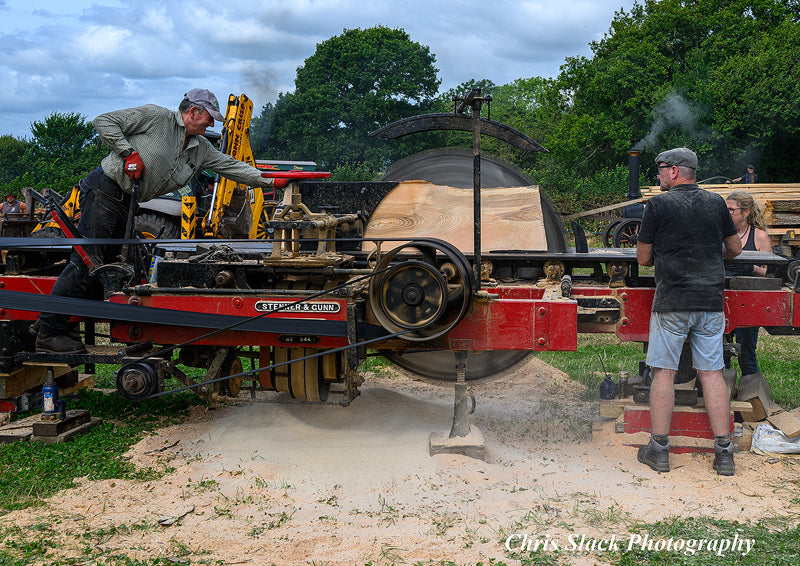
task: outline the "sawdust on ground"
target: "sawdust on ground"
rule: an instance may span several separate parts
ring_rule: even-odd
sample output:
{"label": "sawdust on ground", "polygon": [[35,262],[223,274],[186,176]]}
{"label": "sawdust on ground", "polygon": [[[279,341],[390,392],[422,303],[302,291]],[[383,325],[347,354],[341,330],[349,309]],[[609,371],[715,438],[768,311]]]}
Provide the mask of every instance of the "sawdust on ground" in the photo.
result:
{"label": "sawdust on ground", "polygon": [[[0,521],[22,527],[48,520],[61,529],[63,554],[69,556],[80,533],[105,529],[110,534],[99,546],[105,552],[140,559],[178,556],[195,563],[300,565],[436,564],[517,563],[504,547],[508,536],[517,549],[522,536],[558,543],[561,560],[573,564],[595,564],[599,555],[567,548],[568,536],[628,539],[630,526],[639,521],[654,522],[665,518],[705,516],[743,522],[787,514],[787,503],[798,495],[797,465],[786,457],[770,464],[765,456],[738,454],[736,476],[722,479],[711,470],[711,455],[672,454],[672,472],[661,475],[636,462],[636,448],[624,445],[609,422],[599,427],[596,394],[534,357],[504,375],[469,383],[478,405],[471,419],[486,438],[486,461],[455,455],[428,456],[428,435],[449,432],[452,423],[453,385],[422,380],[395,368],[368,376],[360,397],[348,407],[292,403],[278,395],[269,403],[243,403],[206,410],[200,408],[184,423],[159,430],[136,445],[128,455],[138,466],[172,469],[156,482],[76,480],[76,486],[50,499],[45,507],[8,513]],[[158,519],[185,514],[168,526],[159,526]]]}

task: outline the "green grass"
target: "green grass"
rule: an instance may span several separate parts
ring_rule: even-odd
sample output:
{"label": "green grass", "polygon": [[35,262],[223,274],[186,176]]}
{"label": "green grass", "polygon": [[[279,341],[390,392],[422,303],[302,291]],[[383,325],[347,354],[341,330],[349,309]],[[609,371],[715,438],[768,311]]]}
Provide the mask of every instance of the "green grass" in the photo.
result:
{"label": "green grass", "polygon": [[[59,491],[72,486],[74,478],[150,480],[169,472],[169,468],[155,469],[137,469],[121,457],[132,445],[157,428],[180,420],[192,405],[204,402],[190,392],[167,396],[137,404],[128,402],[115,393],[108,394],[96,391],[81,391],[77,398],[69,401],[68,408],[85,408],[105,422],[69,443],[54,445],[27,443],[0,445],[0,513],[37,505]],[[647,533],[653,538],[731,538],[737,533],[757,541],[755,550],[747,557],[730,554],[722,556],[706,553],[689,556],[681,553],[634,550],[591,556],[594,563],[621,565],[721,565],[736,564],[762,566],[800,564],[800,529],[783,527],[783,521],[764,519],[746,524],[701,517],[628,524],[629,533]],[[122,553],[103,554],[97,543],[109,534],[103,530],[74,533],[74,556],[68,559],[53,559],[51,541],[59,540],[60,532],[45,520],[35,528],[23,530],[13,526],[0,526],[0,566],[54,565],[100,562],[111,565],[142,566],[175,563],[164,557],[136,561]],[[586,399],[596,399],[603,369],[615,375],[620,371],[638,372],[638,360],[644,357],[641,344],[621,343],[612,335],[580,335],[577,352],[543,352],[537,356],[588,386]],[[777,337],[762,335],[759,340],[759,363],[772,388],[773,399],[787,409],[800,406],[800,337]],[[462,564],[447,560],[414,562],[414,566],[494,566],[569,564],[576,558],[574,552],[539,552],[533,553],[507,553],[505,561],[497,559]],[[99,369],[98,387],[113,387],[116,365]],[[379,371],[389,362],[377,356],[369,359],[364,369]],[[147,525],[116,525],[115,529],[146,530]],[[185,557],[188,563],[201,558],[193,554]],[[391,563],[385,555],[380,564]],[[788,523],[796,524],[796,518],[791,518]]]}
{"label": "green grass", "polygon": [[[632,377],[638,373],[638,362],[646,357],[640,343],[621,343],[614,335],[579,335],[577,352],[541,352],[536,354],[538,358],[568,374],[571,378],[587,385],[586,398],[591,399],[598,398],[598,391],[603,372],[603,365],[615,380],[619,371],[628,371]],[[762,333],[758,342],[757,355],[760,369],[770,385],[773,401],[788,410],[800,406],[800,336],[773,336]],[[731,367],[736,367],[735,360]]]}
{"label": "green grass", "polygon": [[93,417],[101,418],[104,422],[86,434],[77,436],[70,442],[58,444],[44,444],[36,442],[22,442],[0,445],[0,513],[33,505],[61,490],[71,486],[75,478],[86,476],[91,480],[120,478],[145,480],[158,476],[163,470],[138,470],[129,462],[122,459],[122,455],[145,435],[185,414],[191,405],[202,403],[201,398],[189,393],[168,396],[135,404],[125,400],[115,393],[107,394],[97,391],[81,390],[76,398],[68,401],[67,408],[86,408]]}

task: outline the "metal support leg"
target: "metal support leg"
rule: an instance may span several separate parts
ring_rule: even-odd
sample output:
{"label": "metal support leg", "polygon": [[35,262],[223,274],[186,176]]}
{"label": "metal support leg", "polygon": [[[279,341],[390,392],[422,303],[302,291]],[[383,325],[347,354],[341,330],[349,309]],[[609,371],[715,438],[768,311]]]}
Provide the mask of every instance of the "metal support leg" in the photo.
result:
{"label": "metal support leg", "polygon": [[475,411],[475,398],[467,391],[466,376],[466,365],[467,351],[455,351],[457,380],[454,389],[454,410],[452,427],[448,438],[442,433],[432,433],[429,437],[429,452],[431,456],[439,454],[458,454],[478,459],[485,459],[485,444],[482,433],[475,427],[471,425],[469,415]]}
{"label": "metal support leg", "polygon": [[450,434],[450,438],[468,436],[470,429],[468,402],[471,398],[468,393],[465,375],[466,375],[466,364],[467,352],[462,350],[454,352],[456,360],[456,376],[454,410],[453,422]]}

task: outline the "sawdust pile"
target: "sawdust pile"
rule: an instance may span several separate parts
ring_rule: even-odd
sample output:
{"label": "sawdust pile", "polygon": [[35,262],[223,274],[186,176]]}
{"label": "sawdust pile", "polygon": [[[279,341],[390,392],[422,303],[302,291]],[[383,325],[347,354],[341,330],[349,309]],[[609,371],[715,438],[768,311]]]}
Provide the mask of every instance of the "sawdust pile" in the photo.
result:
{"label": "sawdust pile", "polygon": [[[111,534],[98,545],[105,552],[141,559],[158,557],[224,564],[345,565],[408,563],[446,560],[470,565],[495,559],[513,563],[503,544],[512,534],[563,540],[574,533],[597,537],[623,536],[634,521],[702,515],[740,521],[785,514],[788,478],[797,477],[792,463],[767,464],[764,456],[737,455],[737,476],[722,479],[712,472],[710,455],[672,455],[673,472],[661,475],[636,462],[635,448],[623,445],[608,424],[591,432],[598,410],[595,394],[535,358],[494,379],[469,383],[478,403],[472,422],[486,437],[487,461],[452,455],[428,456],[428,434],[449,431],[452,421],[453,385],[419,380],[399,370],[368,376],[360,397],[349,407],[285,403],[246,403],[197,413],[185,423],[160,430],[137,445],[128,455],[138,466],[175,468],[158,481],[83,481],[49,501],[45,508],[17,511],[0,518],[0,524],[32,525],[56,518],[64,538],[58,544],[64,556],[76,556],[79,534],[106,528]],[[576,552],[566,557],[573,564],[595,564],[596,555]]]}

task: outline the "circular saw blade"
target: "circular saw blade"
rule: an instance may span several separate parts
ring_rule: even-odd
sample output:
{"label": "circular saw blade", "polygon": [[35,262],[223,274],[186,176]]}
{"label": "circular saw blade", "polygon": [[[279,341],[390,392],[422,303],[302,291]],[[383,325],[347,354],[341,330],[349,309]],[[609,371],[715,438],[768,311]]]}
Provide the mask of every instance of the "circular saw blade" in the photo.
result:
{"label": "circular saw blade", "polygon": [[[396,162],[387,169],[382,180],[387,181],[401,181],[422,180],[434,184],[460,188],[474,188],[474,158],[471,150],[460,148],[447,148],[430,150],[411,155]],[[449,351],[416,352],[400,354],[384,350],[383,355],[399,366],[420,376],[454,382],[456,378],[454,355]],[[467,359],[467,379],[486,378],[509,369],[528,358],[532,353],[525,351],[485,351],[480,353],[469,352]],[[481,154],[481,188],[529,186],[535,184],[524,172],[512,164],[491,155]],[[542,194],[542,208],[548,251],[559,252],[567,251],[562,219],[547,198]]]}

